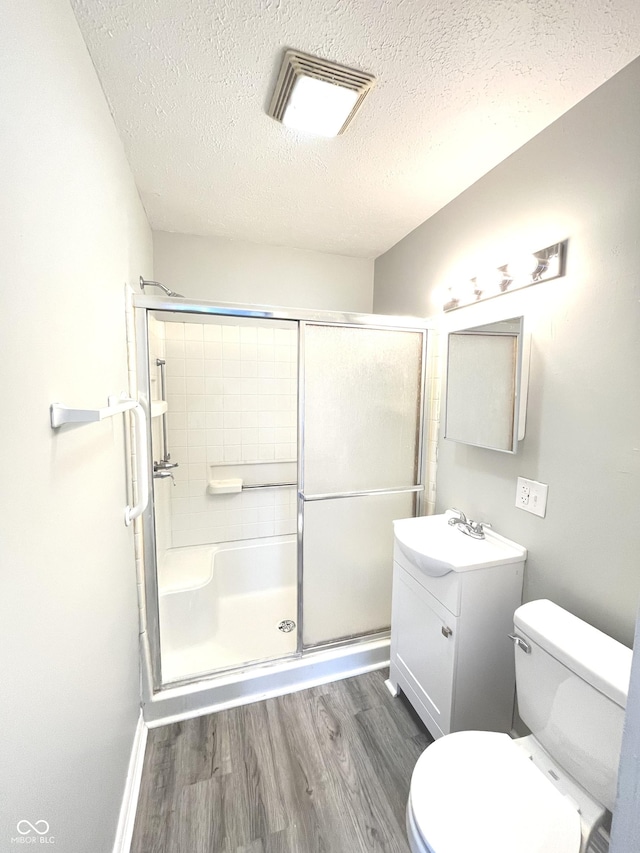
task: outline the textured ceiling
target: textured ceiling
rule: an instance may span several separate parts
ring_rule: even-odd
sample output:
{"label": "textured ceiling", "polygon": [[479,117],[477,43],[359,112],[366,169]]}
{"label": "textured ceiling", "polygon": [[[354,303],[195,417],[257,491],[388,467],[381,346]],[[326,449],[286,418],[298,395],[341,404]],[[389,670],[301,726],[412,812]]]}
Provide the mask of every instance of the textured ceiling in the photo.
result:
{"label": "textured ceiling", "polygon": [[[252,0],[71,0],[108,99],[153,229],[211,235],[375,258],[640,54],[640,2],[629,0]],[[310,138],[285,128],[265,114],[283,52],[288,46],[376,74],[378,82],[348,132],[335,139]]]}

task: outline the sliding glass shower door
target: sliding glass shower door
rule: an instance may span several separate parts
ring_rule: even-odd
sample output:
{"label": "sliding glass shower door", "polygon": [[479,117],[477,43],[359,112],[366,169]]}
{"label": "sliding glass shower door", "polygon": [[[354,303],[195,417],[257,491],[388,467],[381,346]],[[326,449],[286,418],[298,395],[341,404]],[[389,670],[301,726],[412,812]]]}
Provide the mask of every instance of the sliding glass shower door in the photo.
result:
{"label": "sliding glass shower door", "polygon": [[425,331],[337,325],[301,322],[301,367],[300,432],[302,436],[299,507],[303,533],[301,551],[303,646],[307,648],[389,628],[391,608],[393,519],[414,516],[417,495],[421,490],[420,428],[423,402]]}

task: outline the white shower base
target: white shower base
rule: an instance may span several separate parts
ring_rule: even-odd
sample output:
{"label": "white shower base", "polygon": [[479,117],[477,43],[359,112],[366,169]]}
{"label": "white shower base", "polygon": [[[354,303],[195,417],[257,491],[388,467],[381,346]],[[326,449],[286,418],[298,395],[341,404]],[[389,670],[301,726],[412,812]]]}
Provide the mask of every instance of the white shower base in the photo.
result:
{"label": "white shower base", "polygon": [[286,633],[278,629],[279,622],[297,619],[297,542],[295,534],[256,540],[168,549],[159,561],[158,576],[162,678],[164,685],[225,668],[287,655],[296,651],[296,629]]}

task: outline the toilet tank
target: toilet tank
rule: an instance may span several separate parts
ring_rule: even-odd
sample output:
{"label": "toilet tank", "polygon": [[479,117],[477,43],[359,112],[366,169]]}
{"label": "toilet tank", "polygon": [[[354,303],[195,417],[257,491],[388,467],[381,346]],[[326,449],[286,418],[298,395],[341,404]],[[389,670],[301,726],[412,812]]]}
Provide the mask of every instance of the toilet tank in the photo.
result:
{"label": "toilet tank", "polygon": [[615,801],[618,766],[632,655],[631,650],[548,600],[539,600],[520,606],[514,613],[515,633],[524,639],[531,649],[529,653],[515,645],[516,679],[519,714],[534,736],[555,761],[598,801],[612,811]]}

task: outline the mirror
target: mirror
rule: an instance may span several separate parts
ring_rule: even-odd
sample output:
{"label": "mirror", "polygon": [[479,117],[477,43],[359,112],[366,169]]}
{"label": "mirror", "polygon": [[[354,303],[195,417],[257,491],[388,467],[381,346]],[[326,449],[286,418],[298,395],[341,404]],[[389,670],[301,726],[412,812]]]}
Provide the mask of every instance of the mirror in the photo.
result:
{"label": "mirror", "polygon": [[448,345],[445,432],[445,439],[515,454],[518,443],[524,436],[528,366],[528,352],[523,329],[523,317],[516,317],[486,325],[449,333]]}

